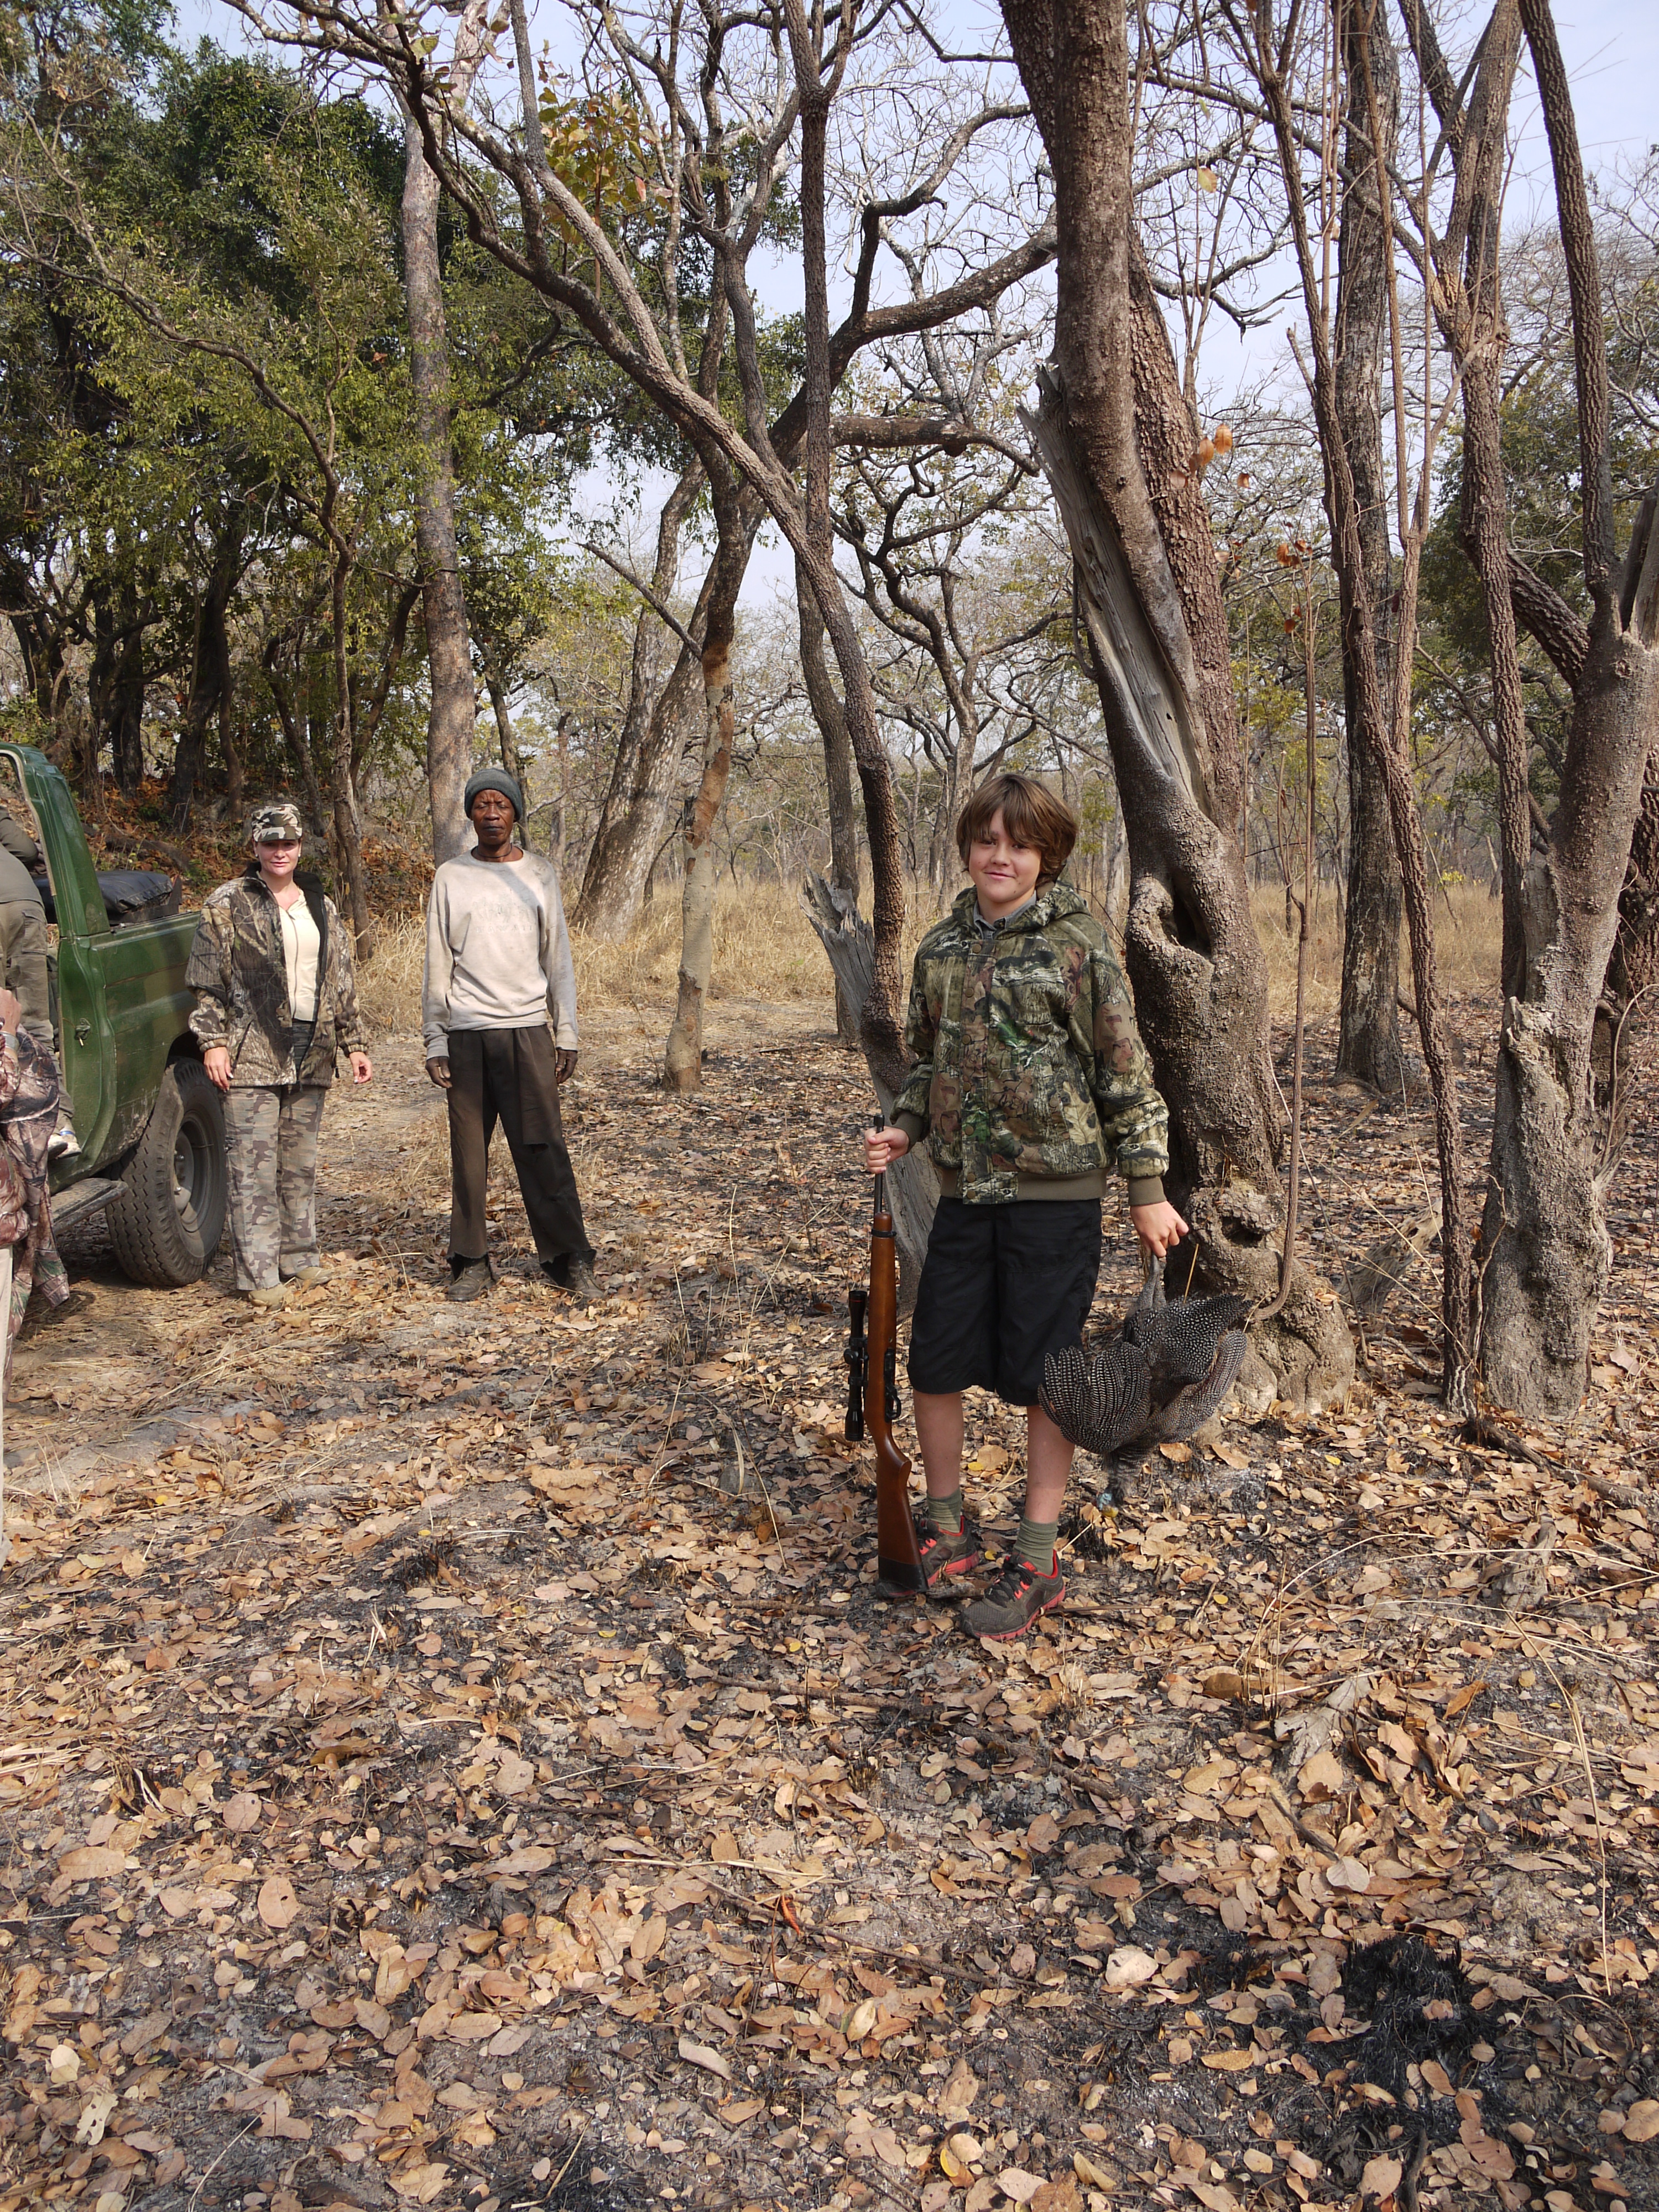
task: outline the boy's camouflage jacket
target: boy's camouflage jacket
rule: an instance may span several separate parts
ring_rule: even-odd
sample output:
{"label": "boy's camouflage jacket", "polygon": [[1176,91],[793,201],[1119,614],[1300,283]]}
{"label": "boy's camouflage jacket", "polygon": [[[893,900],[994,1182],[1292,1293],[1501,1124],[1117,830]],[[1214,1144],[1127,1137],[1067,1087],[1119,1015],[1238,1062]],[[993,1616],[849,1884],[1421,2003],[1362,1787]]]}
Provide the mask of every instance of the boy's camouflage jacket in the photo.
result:
{"label": "boy's camouflage jacket", "polygon": [[278,909],[256,866],[210,893],[201,913],[186,973],[187,985],[198,994],[190,1026],[203,1048],[224,1045],[230,1052],[234,1087],[301,1084],[325,1087],[331,1084],[337,1050],[365,1049],[349,937],[316,877],[305,871],[295,875],[320,935],[316,1033],[297,1070],[289,1047],[290,1027],[312,1018],[312,1007],[290,1008]]}
{"label": "boy's camouflage jacket", "polygon": [[1167,1109],[1153,1085],[1123,974],[1099,925],[1071,885],[1058,880],[992,933],[980,928],[971,886],[922,940],[915,961],[905,1042],[916,1058],[892,1117],[916,1143],[925,1133],[944,1181],[968,1203],[1002,1203],[1018,1198],[1097,1196],[1103,1172],[1114,1169],[1128,1179],[1131,1204],[1156,1202],[1167,1164]]}

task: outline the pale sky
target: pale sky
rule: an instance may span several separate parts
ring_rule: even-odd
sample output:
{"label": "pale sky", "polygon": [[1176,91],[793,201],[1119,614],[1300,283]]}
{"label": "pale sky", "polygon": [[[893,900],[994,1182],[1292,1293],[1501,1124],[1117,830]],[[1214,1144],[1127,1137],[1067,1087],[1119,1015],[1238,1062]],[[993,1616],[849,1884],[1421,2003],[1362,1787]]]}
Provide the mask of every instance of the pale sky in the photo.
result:
{"label": "pale sky", "polygon": [[[1659,7],[1651,0],[1557,0],[1557,28],[1571,77],[1583,155],[1590,171],[1611,173],[1620,161],[1638,161],[1659,138],[1654,88],[1659,84]],[[1294,308],[1290,302],[1271,327],[1241,338],[1224,318],[1212,317],[1202,364],[1201,381],[1220,415],[1227,411],[1229,393],[1255,384],[1287,361],[1284,329]],[[1524,54],[1515,99],[1516,155],[1505,214],[1509,234],[1518,235],[1548,216],[1553,200],[1548,153]],[[183,0],[175,19],[181,36],[210,35],[232,49],[246,44],[244,22],[222,0]],[[935,18],[964,47],[988,46],[1000,28],[999,11],[988,0],[946,0]],[[781,544],[763,539],[752,563],[744,599],[752,607],[766,606],[780,590],[793,593],[793,569]],[[529,0],[533,40],[539,51],[544,40],[556,52],[568,50],[569,19],[557,0]],[[775,313],[799,305],[799,264],[781,264],[757,272],[768,306]],[[1464,6],[1462,33],[1442,33],[1455,60],[1461,63],[1487,11]],[[598,477],[586,489],[589,508],[596,513],[610,503],[609,481]]]}

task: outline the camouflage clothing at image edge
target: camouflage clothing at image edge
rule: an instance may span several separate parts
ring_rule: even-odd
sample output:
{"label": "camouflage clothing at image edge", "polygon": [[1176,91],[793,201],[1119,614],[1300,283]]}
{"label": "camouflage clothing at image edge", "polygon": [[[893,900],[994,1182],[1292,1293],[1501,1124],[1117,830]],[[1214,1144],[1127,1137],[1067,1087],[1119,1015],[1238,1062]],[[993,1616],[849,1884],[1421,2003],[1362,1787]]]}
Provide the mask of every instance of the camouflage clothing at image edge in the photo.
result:
{"label": "camouflage clothing at image edge", "polygon": [[233,1088],[225,1103],[230,1225],[238,1290],[274,1288],[281,1279],[319,1265],[315,1219],[315,1189],[318,1142],[325,1092],[320,1085]]}
{"label": "camouflage clothing at image edge", "polygon": [[925,1131],[934,1163],[968,1204],[1000,1204],[1115,1170],[1130,1180],[1132,1203],[1157,1199],[1167,1165],[1167,1109],[1153,1086],[1149,1060],[1139,1036],[1127,981],[1101,927],[1070,884],[1058,880],[994,930],[981,929],[971,887],[922,940],[915,958],[905,1040],[915,1060],[892,1117],[915,1141]]}
{"label": "camouflage clothing at image edge", "polygon": [[233,1087],[300,1084],[327,1087],[332,1081],[337,1052],[365,1049],[349,935],[314,875],[297,872],[295,878],[319,932],[319,983],[315,1034],[299,1068],[294,1066],[289,1032],[313,1018],[311,1006],[289,1007],[279,908],[256,866],[210,894],[202,911],[185,980],[198,996],[190,1026],[203,1048],[226,1046],[231,1054]]}

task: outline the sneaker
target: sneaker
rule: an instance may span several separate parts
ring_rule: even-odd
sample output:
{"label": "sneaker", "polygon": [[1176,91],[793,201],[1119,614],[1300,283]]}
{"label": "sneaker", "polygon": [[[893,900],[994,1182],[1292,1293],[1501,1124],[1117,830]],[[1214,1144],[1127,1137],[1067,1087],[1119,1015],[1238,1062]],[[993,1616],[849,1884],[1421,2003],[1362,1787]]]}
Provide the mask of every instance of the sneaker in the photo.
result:
{"label": "sneaker", "polygon": [[474,1261],[465,1261],[454,1270],[453,1280],[445,1291],[446,1298],[453,1302],[467,1302],[487,1293],[492,1286],[493,1274],[488,1256]]}
{"label": "sneaker", "polygon": [[288,1285],[280,1284],[276,1285],[257,1288],[246,1293],[248,1302],[254,1307],[267,1310],[279,1310],[289,1302],[289,1292]]}
{"label": "sneaker", "polygon": [[979,1564],[981,1535],[971,1516],[964,1516],[961,1528],[953,1534],[939,1531],[923,1512],[914,1516],[916,1541],[926,1588],[931,1592],[938,1583],[969,1573]]}
{"label": "sneaker", "polygon": [[286,1279],[296,1286],[308,1287],[330,1282],[332,1279],[332,1270],[318,1262],[301,1269]]}
{"label": "sneaker", "polygon": [[1055,1554],[1046,1576],[1029,1563],[1010,1558],[983,1595],[963,1608],[962,1623],[969,1632],[984,1639],[1007,1640],[1021,1635],[1043,1613],[1061,1605],[1066,1591]]}

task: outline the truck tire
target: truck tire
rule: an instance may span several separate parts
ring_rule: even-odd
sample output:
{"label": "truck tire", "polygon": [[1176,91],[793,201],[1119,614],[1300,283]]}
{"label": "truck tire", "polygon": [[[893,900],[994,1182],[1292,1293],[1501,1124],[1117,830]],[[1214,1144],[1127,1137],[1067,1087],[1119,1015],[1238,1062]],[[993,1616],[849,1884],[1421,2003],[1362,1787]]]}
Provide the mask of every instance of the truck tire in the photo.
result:
{"label": "truck tire", "polygon": [[107,1206],[106,1216],[114,1256],[125,1273],[137,1284],[157,1287],[181,1286],[199,1279],[217,1248],[225,1222],[228,1186],[223,1105],[221,1094],[196,1060],[183,1058],[168,1066],[146,1127],[121,1178],[124,1187]]}

